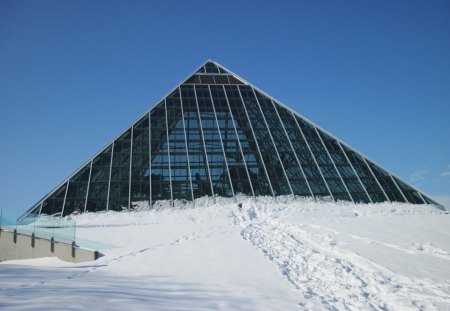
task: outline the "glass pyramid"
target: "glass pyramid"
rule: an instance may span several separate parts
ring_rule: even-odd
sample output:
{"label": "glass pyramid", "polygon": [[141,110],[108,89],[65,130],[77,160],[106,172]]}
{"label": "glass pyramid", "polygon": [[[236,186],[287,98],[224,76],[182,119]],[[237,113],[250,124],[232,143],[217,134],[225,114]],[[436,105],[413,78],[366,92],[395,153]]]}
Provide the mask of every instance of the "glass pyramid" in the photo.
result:
{"label": "glass pyramid", "polygon": [[76,212],[92,212],[106,210],[120,211],[132,208],[136,202],[148,202],[150,207],[158,200],[191,200],[205,196],[219,196],[230,197],[240,194],[252,196],[269,195],[294,195],[317,198],[326,197],[336,200],[373,203],[386,201],[441,205],[322,129],[214,61],[208,60],[164,98],[53,190],[39,201],[22,216],[52,215],[63,216]]}

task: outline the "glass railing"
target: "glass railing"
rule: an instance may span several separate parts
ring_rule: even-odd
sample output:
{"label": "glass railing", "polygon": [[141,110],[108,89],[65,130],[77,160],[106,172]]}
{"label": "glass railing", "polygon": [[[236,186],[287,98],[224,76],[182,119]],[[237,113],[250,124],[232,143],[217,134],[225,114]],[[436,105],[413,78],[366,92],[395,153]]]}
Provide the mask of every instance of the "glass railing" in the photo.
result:
{"label": "glass railing", "polygon": [[52,239],[56,242],[68,243],[70,244],[74,242],[78,246],[93,249],[106,249],[115,248],[116,246],[109,244],[96,241],[81,239],[76,235],[77,227],[76,220],[69,217],[62,218],[58,214],[50,216],[44,215],[39,216],[33,215],[28,215],[19,219],[15,222],[9,220],[3,217],[1,208],[0,210],[0,229],[7,231],[12,231],[16,230],[16,233],[31,236],[34,234],[35,238],[47,239],[50,240]]}
{"label": "glass railing", "polygon": [[25,218],[21,219],[16,222],[15,228],[18,234],[23,234],[30,235],[34,234],[36,238],[53,239],[55,241],[69,243],[76,242],[76,221],[72,219],[63,218],[56,216],[34,216],[30,215]]}

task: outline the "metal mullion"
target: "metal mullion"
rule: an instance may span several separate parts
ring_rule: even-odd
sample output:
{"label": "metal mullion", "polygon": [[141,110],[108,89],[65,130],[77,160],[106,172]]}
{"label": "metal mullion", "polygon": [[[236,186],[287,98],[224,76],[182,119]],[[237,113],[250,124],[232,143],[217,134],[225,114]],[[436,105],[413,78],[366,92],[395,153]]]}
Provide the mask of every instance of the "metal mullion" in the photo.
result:
{"label": "metal mullion", "polygon": [[246,114],[249,125],[252,132],[255,143],[257,147],[260,158],[262,164],[268,181],[272,194],[272,196],[275,196],[271,182],[264,162],[262,157],[258,141],[257,139],[252,125],[246,108],[245,105],[239,86],[237,86],[237,89],[239,93],[240,98],[242,102],[242,105]]}
{"label": "metal mullion", "polygon": [[111,179],[112,170],[113,162],[114,152],[115,140],[112,144],[111,155],[110,166],[109,175],[108,186],[107,199],[106,210],[109,210],[109,208],[110,193]]}
{"label": "metal mullion", "polygon": [[151,179],[152,173],[152,164],[151,166],[152,161],[152,157],[151,150],[152,150],[151,145],[151,114],[149,110],[148,114],[148,118],[149,122],[148,127],[148,132],[149,138],[148,136],[149,144],[149,206],[152,207],[152,177]]}
{"label": "metal mullion", "polygon": [[[382,191],[387,201],[391,202],[390,198],[387,195],[384,189],[380,183],[377,177],[374,173],[372,169],[368,163],[364,156],[362,156],[362,158],[364,162],[368,168],[372,175],[374,179],[377,183]],[[359,156],[359,153],[358,154]]]}
{"label": "metal mullion", "polygon": [[290,138],[288,134],[284,124],[280,116],[273,100],[271,99],[272,104],[282,126],[289,143],[291,147],[293,153],[296,159],[302,173],[303,177],[305,180],[308,188],[310,192],[312,197],[315,199],[315,197],[305,174],[301,163],[294,148]]}
{"label": "metal mullion", "polygon": [[341,181],[349,196],[351,200],[355,203],[355,202],[342,177],[333,159],[330,154],[328,149],[325,144],[319,132],[315,126],[314,129],[325,150],[335,169]]}
{"label": "metal mullion", "polygon": [[130,152],[130,156],[129,175],[129,187],[128,206],[128,210],[130,210],[131,204],[131,188],[132,170],[133,151],[133,145],[134,127],[134,123],[131,127],[131,133]]}
{"label": "metal mullion", "polygon": [[69,184],[69,180],[67,180],[67,182],[65,192],[63,203],[61,214],[61,218],[63,215],[63,214],[65,206],[67,196]]}
{"label": "metal mullion", "polygon": [[298,128],[300,133],[301,133],[302,137],[305,142],[308,149],[317,168],[319,173],[322,178],[327,189],[330,194],[331,197],[336,201],[330,189],[326,180],[323,175],[320,167],[319,166],[314,154],[311,149],[309,143],[304,134],[294,114],[291,113]]}
{"label": "metal mullion", "polygon": [[423,195],[419,192],[418,191],[419,195],[424,203],[424,204],[428,204],[425,199]]}
{"label": "metal mullion", "polygon": [[294,194],[291,184],[291,183],[287,175],[284,165],[281,160],[278,150],[273,138],[263,111],[260,104],[255,92],[255,90],[250,86],[254,95],[259,108],[265,124],[268,132],[271,139],[277,155],[279,161],[283,170],[283,172],[291,192],[291,194]]}
{"label": "metal mullion", "polygon": [[182,98],[181,93],[181,89],[182,88],[178,87],[178,90],[180,98],[180,102],[182,118],[184,135],[185,139],[185,144],[187,159],[188,168],[189,180],[191,188],[191,194],[192,200],[194,203],[194,197],[192,180],[191,169],[189,155],[187,139],[186,127],[184,113]]}
{"label": "metal mullion", "polygon": [[239,136],[236,125],[234,116],[232,112],[231,107],[229,103],[228,97],[226,93],[225,85],[222,85],[222,86],[227,104],[228,107],[230,112],[231,117],[233,122],[232,122],[234,127],[236,136],[241,153],[245,168],[246,168],[247,175],[250,187],[252,191],[253,197],[255,197],[255,194],[251,180],[249,171],[247,165],[244,153],[243,152]]}
{"label": "metal mullion", "polygon": [[199,72],[195,73],[195,75],[202,76],[228,76],[231,74],[225,73],[197,73]]}
{"label": "metal mullion", "polygon": [[91,160],[90,165],[89,175],[88,180],[88,184],[86,194],[85,204],[84,208],[84,212],[86,212],[88,198],[90,187],[91,182],[91,178],[92,170],[93,160]]}
{"label": "metal mullion", "polygon": [[212,105],[217,128],[219,134],[219,138],[220,140],[224,158],[225,163],[227,171],[229,177],[229,181],[233,196],[235,196],[234,188],[232,183],[231,176],[224,147],[221,131],[220,129],[218,120],[215,108],[215,106],[212,94],[210,87],[210,85],[208,85],[209,95],[210,93],[211,101]]}
{"label": "metal mullion", "polygon": [[165,110],[166,128],[166,135],[168,154],[169,173],[169,183],[170,187],[171,203],[172,207],[174,203],[173,201],[173,197],[172,178],[171,166],[170,153],[169,132],[168,127],[167,105],[167,101],[168,100],[164,99]]}
{"label": "metal mullion", "polygon": [[394,184],[401,194],[405,201],[405,202],[409,203],[413,203],[414,205],[414,203],[409,201],[404,194],[402,190],[397,183],[391,174],[389,174],[389,178],[390,177]]}
{"label": "metal mullion", "polygon": [[336,142],[343,154],[352,169],[360,184],[364,190],[367,196],[368,197],[370,202],[373,203],[373,202],[366,188],[362,182],[353,165],[347,156],[343,148],[338,140],[336,140]]}
{"label": "metal mullion", "polygon": [[39,210],[38,217],[40,216],[42,209],[44,200],[42,201],[41,202]]}
{"label": "metal mullion", "polygon": [[215,197],[212,180],[210,172],[210,170],[208,156],[205,141],[203,129],[201,116],[199,107],[197,95],[196,91],[196,87],[194,84],[193,89],[194,87],[194,93],[197,107],[199,124],[200,130],[201,130],[202,140],[204,148],[205,157],[207,169],[210,182],[212,196],[213,196],[215,202]]}

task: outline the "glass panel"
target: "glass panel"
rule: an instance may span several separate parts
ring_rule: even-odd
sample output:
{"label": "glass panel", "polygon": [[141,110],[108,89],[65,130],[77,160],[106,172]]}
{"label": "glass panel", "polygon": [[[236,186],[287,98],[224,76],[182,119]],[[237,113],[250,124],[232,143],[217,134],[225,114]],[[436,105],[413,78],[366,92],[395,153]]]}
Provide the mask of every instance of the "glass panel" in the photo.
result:
{"label": "glass panel", "polygon": [[371,169],[374,174],[383,188],[386,194],[389,198],[391,201],[404,202],[405,202],[404,198],[391,178],[389,173],[386,172],[386,171],[367,160],[367,162]]}
{"label": "glass panel", "polygon": [[181,92],[186,131],[189,159],[191,167],[192,189],[193,187],[194,198],[201,197],[207,195],[212,195],[211,184],[209,179],[206,156],[203,143],[203,139],[200,127],[197,106],[194,89],[194,86],[183,85],[180,87]]}
{"label": "glass panel", "polygon": [[244,83],[235,77],[230,75],[231,76],[228,76],[229,83],[232,84],[244,84]]}
{"label": "glass panel", "polygon": [[365,188],[374,203],[388,201],[384,194],[365,162],[363,158],[352,150],[345,146],[346,145],[341,144],[342,147]]}
{"label": "glass panel", "polygon": [[99,211],[107,209],[107,201],[108,189],[109,177],[111,161],[112,150],[112,146],[110,145],[99,155],[95,157],[92,163],[92,169],[87,202],[86,211],[92,212]]}
{"label": "glass panel", "polygon": [[312,192],[313,192],[314,196],[321,196],[325,197],[330,195],[323,179],[302,135],[296,123],[293,115],[283,107],[277,103],[275,106],[283,123],[287,133],[305,174]]}
{"label": "glass panel", "polygon": [[[235,194],[244,193],[242,194],[253,195],[249,181],[248,176],[242,154],[239,145],[239,141],[235,130],[232,116],[227,103],[224,90],[222,86],[211,86],[211,92],[216,113],[218,125],[220,129],[225,154],[227,161],[233,187]],[[238,132],[239,137],[245,138],[245,134],[240,128]]]}
{"label": "glass panel", "polygon": [[89,180],[90,168],[90,163],[85,166],[76,174],[70,179],[67,194],[67,196],[64,208],[63,216],[71,214],[75,212],[80,213],[84,212],[88,184]]}
{"label": "glass panel", "polygon": [[214,76],[215,83],[218,84],[229,84],[228,77],[226,76]]}
{"label": "glass panel", "polygon": [[394,176],[393,178],[401,190],[408,201],[409,202],[415,204],[424,204],[424,202],[421,197],[419,193],[408,185],[404,183]]}
{"label": "glass panel", "polygon": [[187,152],[181,105],[180,96],[180,92],[177,90],[168,96],[166,101],[167,107],[167,118],[169,133],[169,144],[171,171],[172,183],[173,199],[181,199],[192,200],[191,182],[189,173]]}
{"label": "glass panel", "polygon": [[204,76],[200,76],[201,83],[204,84],[215,84],[214,77],[209,75],[202,75]]}
{"label": "glass panel", "polygon": [[211,97],[208,86],[196,86],[196,92],[199,108],[201,121],[203,132],[210,171],[214,192],[216,194],[223,196],[231,196],[233,195],[223,152],[217,124],[212,104]]}
{"label": "glass panel", "polygon": [[24,224],[28,224],[34,221],[39,216],[41,205],[42,202],[40,202],[36,204],[21,216],[19,217],[18,221],[19,221]]}
{"label": "glass panel", "polygon": [[291,194],[288,182],[284,174],[284,171],[279,159],[274,145],[268,129],[264,121],[264,119],[255,96],[252,90],[249,86],[243,86],[239,88],[246,108],[251,125],[255,134],[256,140],[260,149],[261,155],[269,177],[275,195],[282,195]]}
{"label": "glass panel", "polygon": [[195,75],[193,76],[188,79],[187,80],[185,83],[190,84],[196,84],[200,83],[200,77],[197,75]]}
{"label": "glass panel", "polygon": [[329,188],[332,193],[334,198],[337,199],[347,200],[350,201],[351,199],[335,168],[331,159],[321,141],[314,127],[302,119],[296,116],[296,119],[305,137],[308,142],[312,152],[323,175]]}
{"label": "glass panel", "polygon": [[243,152],[249,173],[251,182],[255,195],[273,195],[266,175],[264,169],[263,162],[258,152],[256,142],[252,132],[250,124],[245,112],[238,88],[235,86],[225,86],[226,94],[229,102],[230,108],[234,118],[236,129],[237,129]]}
{"label": "glass panel", "polygon": [[204,67],[205,67],[206,74],[207,73],[219,73],[219,69],[214,63],[210,62],[206,63]]}
{"label": "glass panel", "polygon": [[61,186],[55,191],[46,199],[44,201],[42,206],[41,215],[56,216],[61,216],[64,199],[67,183],[65,183],[65,184]]}
{"label": "glass panel", "polygon": [[164,101],[152,109],[150,117],[151,137],[151,188],[152,202],[159,200],[170,200],[171,196],[170,171],[168,153],[165,105]]}
{"label": "glass panel", "polygon": [[348,161],[337,140],[324,133],[324,132],[318,129],[317,130],[333,161],[340,174],[342,179],[346,185],[349,192],[355,202],[362,202],[369,203],[370,201],[364,189],[358,179],[351,165]]}
{"label": "glass panel", "polygon": [[426,204],[439,205],[441,204],[439,204],[435,201],[424,195],[421,196],[424,198],[424,199],[426,203]]}
{"label": "glass panel", "polygon": [[132,157],[131,161],[132,165],[131,174],[131,205],[134,206],[136,202],[149,202],[150,198],[150,180],[149,157],[149,118],[147,114],[133,126],[133,132]]}
{"label": "glass panel", "polygon": [[[293,191],[297,195],[309,196],[311,195],[305,178],[302,172],[290,143],[276,110],[270,98],[269,98],[257,91],[255,91],[257,98],[273,139],[273,141],[280,157],[281,163],[277,159],[273,169],[280,170],[284,169]],[[260,151],[264,154],[263,150]]]}
{"label": "glass panel", "polygon": [[114,147],[112,160],[110,192],[109,199],[109,210],[121,211],[129,208],[129,187],[130,173],[131,129],[130,129],[114,142]]}

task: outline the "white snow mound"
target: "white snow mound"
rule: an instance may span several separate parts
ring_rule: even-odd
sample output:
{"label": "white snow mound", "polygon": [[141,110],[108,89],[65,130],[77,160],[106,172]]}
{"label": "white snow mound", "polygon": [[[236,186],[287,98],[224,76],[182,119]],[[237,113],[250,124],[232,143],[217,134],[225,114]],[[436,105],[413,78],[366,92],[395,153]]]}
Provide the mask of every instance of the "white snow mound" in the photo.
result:
{"label": "white snow mound", "polygon": [[180,202],[175,209],[161,203],[156,209],[141,208],[137,211],[90,213],[73,216],[77,223],[77,237],[117,246],[113,248],[99,250],[105,255],[94,262],[75,265],[45,258],[20,262],[4,262],[0,264],[0,309],[17,310],[29,309],[42,310],[71,309],[148,310],[372,310],[449,310],[450,304],[450,215],[430,205],[390,204],[361,204],[318,202],[290,197],[253,199],[240,196],[236,202],[225,198],[214,204],[208,199],[197,200],[195,209]]}

